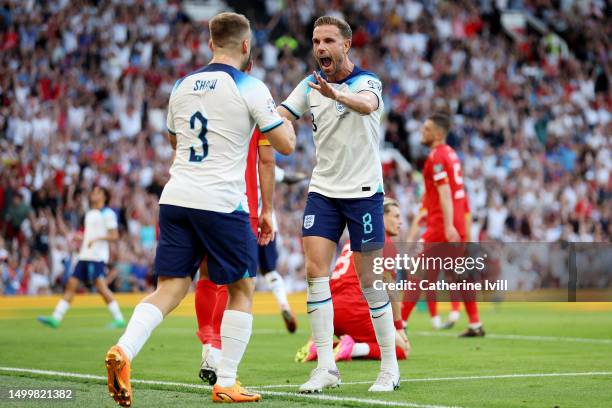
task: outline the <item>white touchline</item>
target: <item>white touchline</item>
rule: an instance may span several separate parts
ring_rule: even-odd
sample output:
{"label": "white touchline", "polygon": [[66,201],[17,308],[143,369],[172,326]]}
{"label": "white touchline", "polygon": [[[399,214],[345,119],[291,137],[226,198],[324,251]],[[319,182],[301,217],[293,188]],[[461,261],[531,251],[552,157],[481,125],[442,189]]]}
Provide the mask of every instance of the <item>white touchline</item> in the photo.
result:
{"label": "white touchline", "polygon": [[[368,399],[310,394],[302,394],[286,392],[270,391],[264,391],[258,390],[263,387],[249,387],[249,389],[267,395],[328,401],[351,402],[382,406],[397,407],[428,408],[459,408],[461,407],[451,406],[420,404],[407,402],[385,401]],[[107,377],[95,375],[34,369],[11,367],[0,367],[0,371],[28,373],[41,375],[72,378],[93,379],[93,380],[106,381]],[[171,386],[194,389],[203,389],[210,390],[212,387],[205,385],[173,382],[131,379],[132,384],[143,384]]]}
{"label": "white touchline", "polygon": [[[597,344],[608,344],[612,345],[612,339],[583,338],[571,337],[540,336],[504,334],[487,334],[485,338],[513,340],[542,341],[560,341],[584,343]],[[436,337],[436,336],[445,337],[456,337],[456,334],[425,331],[417,331],[413,332],[408,332],[408,336],[412,335]]]}
{"label": "white touchline", "polygon": [[[493,379],[531,378],[529,377],[541,378],[545,377],[586,376],[612,376],[612,372],[576,372],[572,373],[536,373],[514,374],[489,375],[479,376],[438,377],[424,378],[402,378],[400,382],[423,382],[446,381],[480,380]],[[280,384],[278,385],[261,385],[256,387],[260,389],[266,389],[297,387],[299,384]],[[372,381],[358,381],[354,382],[342,382],[342,385],[351,385],[368,384]]]}

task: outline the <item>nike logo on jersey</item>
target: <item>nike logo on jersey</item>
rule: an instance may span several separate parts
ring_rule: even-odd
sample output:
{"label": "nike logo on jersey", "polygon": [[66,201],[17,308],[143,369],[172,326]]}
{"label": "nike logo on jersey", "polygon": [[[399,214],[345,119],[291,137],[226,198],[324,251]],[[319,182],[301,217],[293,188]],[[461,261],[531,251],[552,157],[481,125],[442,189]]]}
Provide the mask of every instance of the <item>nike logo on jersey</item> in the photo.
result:
{"label": "nike logo on jersey", "polygon": [[320,106],[320,104],[318,105],[310,105],[310,108],[314,108]]}
{"label": "nike logo on jersey", "polygon": [[379,318],[385,314],[387,312],[384,312],[382,313],[380,315],[376,316],[371,315],[373,316],[371,317],[375,319]]}
{"label": "nike logo on jersey", "polygon": [[308,313],[309,314],[310,314],[318,310],[319,309],[314,309],[306,312]]}
{"label": "nike logo on jersey", "polygon": [[363,238],[361,242],[363,243],[366,243],[371,241],[375,238],[373,237],[372,238],[365,240]]}

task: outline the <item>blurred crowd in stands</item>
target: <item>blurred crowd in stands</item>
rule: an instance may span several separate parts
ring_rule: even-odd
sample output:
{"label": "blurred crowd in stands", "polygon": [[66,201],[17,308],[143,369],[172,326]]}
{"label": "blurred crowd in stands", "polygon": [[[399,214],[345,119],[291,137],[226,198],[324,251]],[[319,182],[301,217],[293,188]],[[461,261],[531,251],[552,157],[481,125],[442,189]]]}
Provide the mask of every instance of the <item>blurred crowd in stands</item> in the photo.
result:
{"label": "blurred crowd in stands", "polygon": [[[309,0],[226,1],[252,20],[254,75],[267,83],[278,103],[314,68],[310,38],[314,20],[325,13],[345,18],[353,28],[351,59],[363,68],[375,72],[383,82],[385,112],[381,126],[381,149],[398,151],[410,165],[400,165],[393,154],[383,154],[386,193],[400,200],[405,231],[419,208],[423,187],[420,171],[428,151],[419,144],[419,127],[429,114],[443,106],[451,108],[454,123],[447,142],[457,150],[464,165],[464,178],[474,219],[473,239],[509,241],[609,241],[612,236],[612,99],[610,89],[612,73],[612,11],[609,2],[561,0],[485,0],[477,1],[355,0],[350,2]],[[115,291],[148,291],[154,283],[152,264],[156,243],[157,200],[167,179],[173,151],[166,139],[166,105],[175,80],[209,61],[207,24],[191,20],[178,1],[0,0],[0,292],[7,294],[37,294],[58,290],[76,261],[75,236],[81,233],[90,190],[98,183],[112,191],[110,207],[118,213],[121,240],[113,247],[109,278]],[[285,275],[289,290],[302,290],[305,284],[300,234],[307,183],[291,186],[279,185],[274,199],[279,225],[279,271]],[[310,173],[315,159],[309,117],[297,122],[298,148],[293,156],[277,158],[280,168]],[[529,29],[511,38],[501,25],[502,10],[513,9],[539,19],[548,32]]]}

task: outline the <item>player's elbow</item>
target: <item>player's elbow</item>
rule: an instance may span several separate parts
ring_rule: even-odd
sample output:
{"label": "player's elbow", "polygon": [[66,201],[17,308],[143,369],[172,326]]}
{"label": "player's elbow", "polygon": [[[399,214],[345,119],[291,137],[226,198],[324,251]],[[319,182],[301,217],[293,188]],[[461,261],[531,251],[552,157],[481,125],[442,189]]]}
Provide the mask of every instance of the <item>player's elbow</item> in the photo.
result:
{"label": "player's elbow", "polygon": [[289,121],[285,120],[284,124],[270,131],[267,135],[268,139],[275,150],[280,153],[284,155],[290,155],[295,150],[296,140],[296,136],[293,127]]}
{"label": "player's elbow", "polygon": [[375,105],[371,103],[365,103],[362,107],[362,108],[360,113],[364,115],[368,115],[372,113],[377,110],[378,107]]}
{"label": "player's elbow", "polygon": [[276,150],[283,155],[289,155],[293,153],[295,149],[295,139],[294,137],[293,141],[287,141],[277,147],[275,147]]}

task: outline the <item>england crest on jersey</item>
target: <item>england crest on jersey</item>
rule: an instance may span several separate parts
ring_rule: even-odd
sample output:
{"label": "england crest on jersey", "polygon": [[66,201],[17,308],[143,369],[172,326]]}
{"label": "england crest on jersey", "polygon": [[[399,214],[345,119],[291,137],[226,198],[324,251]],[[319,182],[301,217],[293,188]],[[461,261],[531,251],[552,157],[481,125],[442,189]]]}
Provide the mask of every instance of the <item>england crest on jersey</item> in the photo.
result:
{"label": "england crest on jersey", "polygon": [[306,215],[304,218],[304,223],[303,225],[305,229],[310,229],[314,224],[315,219],[315,215]]}
{"label": "england crest on jersey", "polygon": [[337,113],[341,115],[344,114],[346,109],[344,105],[341,103],[337,101],[336,100],[335,106]]}

